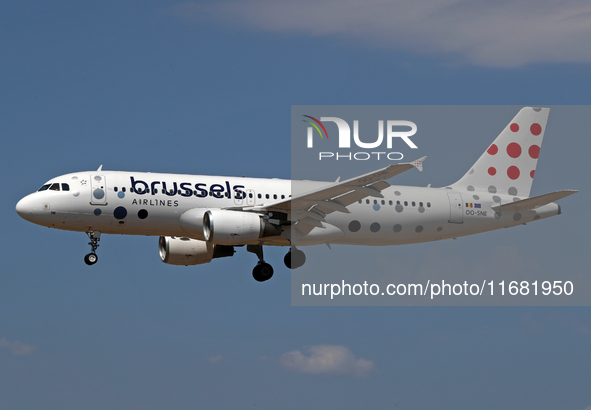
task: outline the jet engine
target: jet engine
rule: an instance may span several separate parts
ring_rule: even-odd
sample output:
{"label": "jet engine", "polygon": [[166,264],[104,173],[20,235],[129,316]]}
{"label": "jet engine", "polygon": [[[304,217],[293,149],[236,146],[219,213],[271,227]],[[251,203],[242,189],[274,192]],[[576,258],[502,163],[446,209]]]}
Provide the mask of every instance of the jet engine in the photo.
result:
{"label": "jet engine", "polygon": [[208,263],[214,258],[233,256],[234,252],[234,246],[215,245],[208,242],[182,237],[168,237],[160,236],[159,241],[159,253],[162,261],[168,264],[179,265],[194,265]]}
{"label": "jet engine", "polygon": [[205,240],[211,243],[223,245],[242,245],[258,241],[259,238],[279,235],[282,231],[281,227],[272,224],[263,219],[259,214],[249,212],[215,209],[205,212],[203,219],[203,232]]}
{"label": "jet engine", "polygon": [[206,208],[194,208],[188,210],[182,214],[180,218],[180,222],[181,228],[189,234],[193,238],[201,240],[206,240],[203,236],[204,229],[203,224],[204,214],[209,210]]}

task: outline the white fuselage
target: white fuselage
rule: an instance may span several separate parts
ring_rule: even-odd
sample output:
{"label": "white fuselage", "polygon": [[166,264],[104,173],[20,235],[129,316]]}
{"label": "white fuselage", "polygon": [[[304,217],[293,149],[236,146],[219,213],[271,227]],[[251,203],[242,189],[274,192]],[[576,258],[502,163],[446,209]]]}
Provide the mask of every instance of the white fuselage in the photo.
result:
{"label": "white fuselage", "polygon": [[[46,185],[59,184],[60,191],[49,188],[26,196],[16,205],[19,215],[33,223],[58,229],[85,232],[99,231],[103,233],[130,235],[194,237],[181,227],[180,219],[182,214],[191,209],[198,208],[210,209],[255,207],[290,198],[292,188],[290,180],[110,171],[88,171],[64,175],[48,181]],[[518,212],[495,212],[491,206],[508,203],[525,198],[474,191],[461,191],[445,188],[390,186],[382,191],[383,198],[368,197],[348,206],[349,213],[333,212],[325,216],[324,228],[316,227],[304,237],[298,239],[297,245],[310,245],[322,243],[378,246],[417,243],[451,238],[513,226],[560,214],[560,207],[553,202],[535,209]],[[263,237],[256,243],[266,245],[289,245],[288,237]],[[309,187],[315,189],[328,185],[328,182],[307,182]],[[68,190],[63,190],[66,183]]]}

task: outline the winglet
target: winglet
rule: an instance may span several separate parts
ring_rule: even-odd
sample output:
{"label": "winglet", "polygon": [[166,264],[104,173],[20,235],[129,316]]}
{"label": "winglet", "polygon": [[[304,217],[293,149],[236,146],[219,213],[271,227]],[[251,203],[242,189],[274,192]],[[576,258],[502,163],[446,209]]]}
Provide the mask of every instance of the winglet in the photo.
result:
{"label": "winglet", "polygon": [[428,157],[426,156],[423,157],[418,159],[410,163],[420,171],[422,172],[423,170],[423,164],[422,166],[423,161]]}

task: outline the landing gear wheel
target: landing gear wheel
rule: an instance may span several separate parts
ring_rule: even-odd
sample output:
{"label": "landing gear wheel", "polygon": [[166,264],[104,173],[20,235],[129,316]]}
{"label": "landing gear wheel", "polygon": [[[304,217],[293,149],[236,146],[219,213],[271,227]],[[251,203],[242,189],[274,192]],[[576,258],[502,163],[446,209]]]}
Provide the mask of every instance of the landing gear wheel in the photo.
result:
{"label": "landing gear wheel", "polygon": [[273,269],[271,265],[263,262],[263,263],[258,264],[253,270],[253,277],[255,280],[259,282],[263,282],[270,279],[273,275]]}
{"label": "landing gear wheel", "polygon": [[269,279],[273,276],[273,270],[272,266],[264,261],[263,256],[263,245],[247,245],[247,251],[256,254],[259,259],[257,266],[253,270],[253,277],[256,281],[261,282],[265,281]]}
{"label": "landing gear wheel", "polygon": [[287,267],[291,269],[296,269],[304,265],[306,261],[306,257],[303,251],[296,249],[288,251],[284,258],[284,262]]}
{"label": "landing gear wheel", "polygon": [[91,265],[95,264],[98,260],[98,256],[94,253],[90,253],[85,256],[84,260],[87,265]]}

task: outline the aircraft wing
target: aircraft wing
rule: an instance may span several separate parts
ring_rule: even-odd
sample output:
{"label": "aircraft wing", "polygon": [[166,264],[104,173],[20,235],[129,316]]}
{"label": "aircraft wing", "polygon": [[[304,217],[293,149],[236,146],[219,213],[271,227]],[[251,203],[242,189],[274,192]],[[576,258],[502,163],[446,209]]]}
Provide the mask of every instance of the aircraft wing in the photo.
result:
{"label": "aircraft wing", "polygon": [[422,163],[426,158],[426,156],[409,163],[399,163],[350,179],[329,184],[321,188],[308,191],[304,190],[303,194],[295,194],[291,198],[250,208],[244,208],[255,211],[276,212],[287,213],[290,217],[291,222],[297,224],[296,229],[305,235],[315,227],[323,227],[322,223],[326,215],[335,212],[349,213],[347,206],[369,196],[379,198],[383,198],[381,191],[391,185],[386,180],[405,171],[416,167],[422,172]]}

